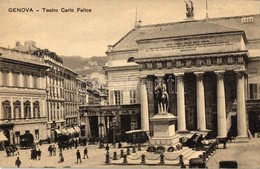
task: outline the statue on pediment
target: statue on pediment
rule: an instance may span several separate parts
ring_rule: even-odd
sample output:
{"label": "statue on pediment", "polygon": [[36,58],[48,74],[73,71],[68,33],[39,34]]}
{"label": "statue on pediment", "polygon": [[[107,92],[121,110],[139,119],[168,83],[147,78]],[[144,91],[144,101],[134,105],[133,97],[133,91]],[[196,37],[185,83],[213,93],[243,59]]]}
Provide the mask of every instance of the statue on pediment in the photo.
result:
{"label": "statue on pediment", "polygon": [[193,9],[194,11],[194,9],[192,0],[184,0],[184,1],[186,4],[186,15],[188,18],[193,17],[194,17]]}

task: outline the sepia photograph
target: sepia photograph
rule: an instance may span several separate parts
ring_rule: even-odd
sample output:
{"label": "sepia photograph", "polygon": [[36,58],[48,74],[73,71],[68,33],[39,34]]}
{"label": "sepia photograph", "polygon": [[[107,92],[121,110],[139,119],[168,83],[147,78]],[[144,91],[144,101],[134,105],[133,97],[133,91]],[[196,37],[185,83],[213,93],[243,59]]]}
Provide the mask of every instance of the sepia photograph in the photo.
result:
{"label": "sepia photograph", "polygon": [[224,168],[247,169],[260,169],[260,0],[82,0],[0,0],[0,7],[0,168],[172,168],[200,168],[217,169]]}

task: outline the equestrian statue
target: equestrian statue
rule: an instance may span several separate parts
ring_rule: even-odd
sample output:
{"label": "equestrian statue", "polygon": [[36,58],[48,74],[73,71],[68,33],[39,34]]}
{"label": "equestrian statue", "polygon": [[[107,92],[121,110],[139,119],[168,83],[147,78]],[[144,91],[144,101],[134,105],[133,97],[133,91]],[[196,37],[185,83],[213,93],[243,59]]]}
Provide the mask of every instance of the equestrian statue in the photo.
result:
{"label": "equestrian statue", "polygon": [[161,82],[160,80],[155,88],[155,91],[156,99],[158,103],[158,110],[160,114],[163,113],[168,113],[169,103],[169,96],[167,92],[167,88],[165,83],[162,79]]}

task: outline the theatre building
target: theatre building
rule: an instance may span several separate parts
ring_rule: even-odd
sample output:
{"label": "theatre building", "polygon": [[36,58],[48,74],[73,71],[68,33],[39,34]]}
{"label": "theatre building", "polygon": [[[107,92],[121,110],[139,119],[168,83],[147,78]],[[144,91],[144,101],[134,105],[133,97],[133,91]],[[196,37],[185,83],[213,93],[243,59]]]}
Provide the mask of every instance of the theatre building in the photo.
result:
{"label": "theatre building", "polygon": [[46,128],[47,118],[46,93],[45,72],[49,67],[45,65],[43,58],[23,52],[19,52],[15,50],[6,49],[1,47],[0,50],[0,101],[1,105],[0,112],[0,131],[8,138],[8,143],[15,144],[19,144],[19,136],[27,133],[31,133],[35,139],[47,139],[47,132]]}
{"label": "theatre building", "polygon": [[[260,22],[260,14],[255,15],[218,18],[209,18],[201,20],[196,20],[189,18],[182,22],[177,22],[142,26],[138,24],[116,43],[108,48],[107,52],[108,58],[108,62],[105,68],[108,83],[109,97],[109,106],[105,107],[103,106],[91,108],[81,106],[81,110],[90,120],[94,118],[102,122],[107,130],[113,123],[113,118],[117,127],[116,134],[123,136],[125,131],[132,129],[140,129],[149,130],[151,135],[153,135],[152,123],[149,119],[158,113],[158,104],[155,98],[155,88],[159,80],[165,82],[170,101],[168,112],[178,117],[177,118],[176,128],[177,132],[197,131],[206,131],[210,130],[220,137],[226,137],[229,132],[238,137],[244,138],[248,136],[248,128],[253,134],[259,130],[259,108],[260,70],[260,34],[259,30]],[[145,86],[147,90],[147,95],[141,94],[140,87]],[[97,127],[100,122],[95,123],[90,123],[90,127]],[[144,105],[147,101],[147,110],[145,110]]]}

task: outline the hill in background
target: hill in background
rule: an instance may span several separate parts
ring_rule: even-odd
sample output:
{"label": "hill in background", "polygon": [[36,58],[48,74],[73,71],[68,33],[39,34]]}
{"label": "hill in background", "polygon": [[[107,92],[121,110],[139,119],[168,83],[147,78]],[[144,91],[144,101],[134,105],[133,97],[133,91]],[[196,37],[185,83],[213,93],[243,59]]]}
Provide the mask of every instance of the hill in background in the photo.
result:
{"label": "hill in background", "polygon": [[64,65],[69,68],[73,70],[84,77],[89,77],[87,78],[93,79],[98,78],[100,75],[100,79],[97,80],[102,84],[104,83],[105,73],[102,67],[106,64],[107,60],[107,56],[95,56],[88,58],[84,58],[80,56],[62,56],[63,62]]}

